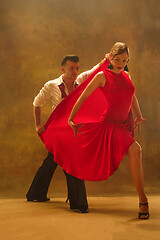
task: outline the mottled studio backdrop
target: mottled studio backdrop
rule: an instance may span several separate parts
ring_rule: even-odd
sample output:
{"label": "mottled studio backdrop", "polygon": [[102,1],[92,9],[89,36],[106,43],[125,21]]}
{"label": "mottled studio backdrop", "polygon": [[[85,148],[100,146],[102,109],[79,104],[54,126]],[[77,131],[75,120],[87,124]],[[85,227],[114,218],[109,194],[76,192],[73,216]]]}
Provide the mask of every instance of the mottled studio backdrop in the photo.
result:
{"label": "mottled studio backdrop", "polygon": [[[45,157],[47,152],[35,131],[34,126],[32,107],[33,99],[45,82],[58,77],[61,73],[60,63],[64,55],[74,53],[80,56],[81,72],[90,68],[101,60],[115,42],[120,41],[126,42],[129,46],[131,51],[131,56],[129,67],[143,114],[147,121],[143,125],[142,134],[136,136],[143,148],[143,159],[145,174],[145,185],[148,193],[158,193],[160,184],[160,132],[159,128],[160,120],[160,86],[159,82],[160,48],[160,0],[154,0],[41,0],[0,0],[0,142],[0,197],[24,197],[35,173]],[[118,171],[106,181],[97,183],[91,182],[86,182],[88,195],[94,195],[131,194],[135,192],[130,176],[127,157],[122,162]],[[51,184],[49,192],[49,196],[65,196],[66,188],[65,178],[62,170],[58,168]],[[51,112],[49,104],[43,108],[43,121],[46,121]]]}

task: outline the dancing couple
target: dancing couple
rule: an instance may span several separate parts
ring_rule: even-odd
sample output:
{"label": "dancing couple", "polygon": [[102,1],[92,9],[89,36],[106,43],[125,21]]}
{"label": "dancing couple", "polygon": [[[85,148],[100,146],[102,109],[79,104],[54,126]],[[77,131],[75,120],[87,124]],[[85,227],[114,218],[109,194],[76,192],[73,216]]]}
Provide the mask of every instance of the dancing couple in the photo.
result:
{"label": "dancing couple", "polygon": [[[139,198],[139,211],[138,215],[139,219],[149,219],[148,201],[144,191],[144,184],[142,160],[142,151],[140,146],[134,137],[134,131],[136,127],[140,133],[142,121],[145,121],[140,110],[137,98],[135,94],[135,89],[128,73],[124,71],[129,59],[129,51],[128,47],[125,43],[117,42],[113,46],[110,52],[100,64],[93,69],[85,80],[80,85],[75,87],[78,76],[78,70],[73,67],[74,74],[72,76],[73,80],[71,86],[68,82],[69,77],[64,78],[66,70],[62,76],[62,85],[60,84],[58,90],[65,98],[54,110],[44,126],[41,126],[38,116],[36,120],[37,131],[46,148],[54,157],[54,162],[62,167],[67,174],[76,180],[80,181],[84,184],[83,180],[94,181],[100,181],[105,180],[117,170],[125,154],[129,156],[129,163],[131,175]],[[81,205],[77,207],[79,211],[88,210],[87,200],[85,206]],[[52,98],[52,89],[48,90],[46,85],[47,99]],[[131,106],[136,117],[133,121]],[[41,103],[37,107],[41,108]],[[68,90],[66,95],[66,89]]]}

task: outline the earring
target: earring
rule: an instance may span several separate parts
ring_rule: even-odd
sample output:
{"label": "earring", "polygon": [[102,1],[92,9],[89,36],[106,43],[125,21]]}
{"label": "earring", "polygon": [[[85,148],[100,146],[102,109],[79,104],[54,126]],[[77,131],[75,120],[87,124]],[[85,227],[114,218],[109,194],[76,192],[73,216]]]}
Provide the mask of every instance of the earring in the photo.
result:
{"label": "earring", "polygon": [[130,72],[129,71],[127,64],[126,66],[125,64],[124,71]]}
{"label": "earring", "polygon": [[113,67],[111,63],[110,63],[108,67],[108,69],[113,69]]}

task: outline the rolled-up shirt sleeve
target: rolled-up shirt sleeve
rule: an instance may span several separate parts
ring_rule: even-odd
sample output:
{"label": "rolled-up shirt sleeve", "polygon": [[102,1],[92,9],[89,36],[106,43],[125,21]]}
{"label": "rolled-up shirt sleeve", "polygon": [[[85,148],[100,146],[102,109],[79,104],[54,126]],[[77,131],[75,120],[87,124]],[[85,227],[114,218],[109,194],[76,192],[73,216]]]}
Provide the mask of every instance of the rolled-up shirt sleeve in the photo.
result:
{"label": "rolled-up shirt sleeve", "polygon": [[87,71],[83,72],[79,75],[78,74],[77,80],[78,84],[81,84],[86,78],[90,76],[90,74],[92,74],[99,66],[99,64],[98,64],[91,69]]}
{"label": "rolled-up shirt sleeve", "polygon": [[46,83],[43,88],[42,88],[38,94],[34,99],[33,104],[35,107],[41,107],[45,104],[48,99],[50,99],[51,95],[50,91],[50,87],[48,83]]}

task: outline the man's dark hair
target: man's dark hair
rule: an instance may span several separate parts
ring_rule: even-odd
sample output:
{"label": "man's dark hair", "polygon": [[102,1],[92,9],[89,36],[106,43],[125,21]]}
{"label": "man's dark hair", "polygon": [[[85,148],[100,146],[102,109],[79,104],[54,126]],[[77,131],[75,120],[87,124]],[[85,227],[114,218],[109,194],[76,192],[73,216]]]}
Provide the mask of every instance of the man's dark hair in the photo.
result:
{"label": "man's dark hair", "polygon": [[66,63],[67,61],[71,61],[76,63],[79,62],[79,57],[75,55],[68,55],[64,57],[61,64],[62,66],[63,67]]}

